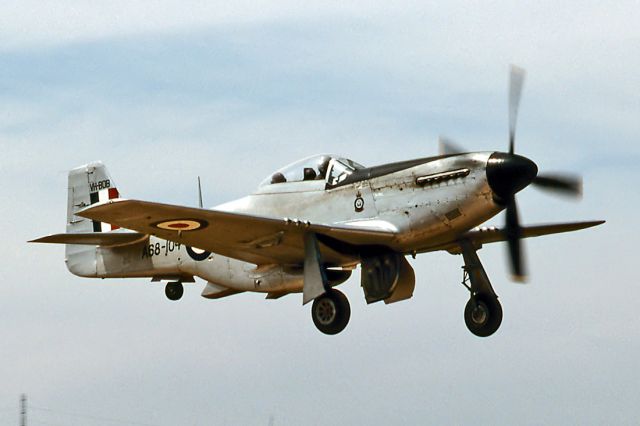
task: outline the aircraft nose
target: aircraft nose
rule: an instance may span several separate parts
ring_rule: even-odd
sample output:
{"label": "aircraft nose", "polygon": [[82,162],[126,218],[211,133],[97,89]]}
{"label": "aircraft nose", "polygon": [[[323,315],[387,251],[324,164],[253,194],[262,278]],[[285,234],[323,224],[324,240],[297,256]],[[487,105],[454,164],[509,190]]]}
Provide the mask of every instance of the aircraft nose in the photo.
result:
{"label": "aircraft nose", "polygon": [[486,172],[489,185],[496,196],[497,200],[505,202],[510,199],[513,195],[523,189],[531,183],[537,175],[538,169],[534,162],[525,157],[513,154],[499,152],[495,152],[490,157],[487,163]]}

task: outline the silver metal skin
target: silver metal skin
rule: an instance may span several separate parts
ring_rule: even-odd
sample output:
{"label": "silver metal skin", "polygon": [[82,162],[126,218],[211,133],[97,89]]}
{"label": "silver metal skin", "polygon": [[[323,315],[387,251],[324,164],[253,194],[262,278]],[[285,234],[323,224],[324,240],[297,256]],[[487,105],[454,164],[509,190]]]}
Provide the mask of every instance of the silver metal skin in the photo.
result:
{"label": "silver metal skin", "polygon": [[[500,229],[474,229],[506,208],[501,201],[527,186],[535,178],[536,166],[526,158],[491,152],[450,154],[367,168],[347,159],[329,155],[313,156],[287,166],[266,178],[254,193],[207,210],[122,199],[104,165],[98,161],[70,170],[69,177],[67,232],[43,237],[32,242],[66,243],[66,266],[74,275],[95,278],[150,278],[154,281],[193,282],[196,276],[208,282],[201,296],[214,299],[246,291],[267,293],[267,298],[277,298],[290,293],[304,292],[304,303],[320,298],[326,292],[333,291],[331,300],[347,309],[339,326],[322,331],[332,335],[341,331],[348,320],[348,303],[330,288],[345,281],[370,250],[402,256],[397,266],[401,272],[386,293],[366,294],[368,302],[383,300],[388,304],[412,297],[415,279],[412,268],[403,256],[444,249],[454,254],[465,252],[465,261],[483,244],[505,240],[509,237]],[[603,222],[585,222],[520,228],[520,236],[524,238],[583,229]],[[480,284],[472,273],[472,298],[494,293],[488,290],[477,293],[474,289],[491,288],[489,281]],[[471,331],[478,335],[487,335],[496,330],[485,328]],[[188,247],[195,241],[210,252]]]}
{"label": "silver metal skin", "polygon": [[[243,198],[214,207],[219,210],[275,217],[304,219],[314,223],[330,223],[354,226],[374,226],[394,232],[396,236],[385,245],[403,254],[418,251],[449,241],[462,233],[483,223],[501,211],[502,207],[494,203],[485,172],[487,162],[492,152],[484,152],[445,157],[378,177],[326,190],[324,181],[312,181],[290,182],[261,186],[255,193]],[[416,184],[416,180],[422,177],[468,168],[469,174],[464,177],[444,180],[427,185]],[[364,202],[362,211],[355,211],[354,203],[359,193]],[[449,215],[456,218],[448,219],[447,214],[457,209],[460,214]]]}
{"label": "silver metal skin", "polygon": [[[269,184],[259,187],[254,194],[213,208],[213,209],[279,218],[301,218],[316,223],[332,223],[356,226],[375,226],[392,231],[397,235],[386,244],[392,249],[405,254],[423,251],[446,242],[484,222],[503,209],[495,203],[486,178],[485,167],[491,152],[452,156],[429,162],[365,181],[326,190],[324,181],[318,180]],[[83,253],[92,253],[81,257],[68,245],[67,264],[71,272],[79,276],[107,278],[144,277],[163,277],[171,280],[186,276],[195,276],[228,289],[269,293],[278,292],[300,292],[303,286],[303,270],[274,265],[260,266],[211,253],[205,261],[196,261],[189,256],[184,246],[163,256],[165,249],[160,248],[160,254],[142,259],[140,254],[145,245],[165,247],[169,242],[151,236],[149,240],[138,244],[112,248],[83,246]],[[467,176],[443,181],[425,186],[416,183],[417,178],[465,168],[470,170]],[[351,257],[345,257],[344,263],[335,266],[354,268],[357,262]],[[363,209],[358,213],[353,206],[358,194],[364,199]],[[95,249],[95,262],[87,261]]]}

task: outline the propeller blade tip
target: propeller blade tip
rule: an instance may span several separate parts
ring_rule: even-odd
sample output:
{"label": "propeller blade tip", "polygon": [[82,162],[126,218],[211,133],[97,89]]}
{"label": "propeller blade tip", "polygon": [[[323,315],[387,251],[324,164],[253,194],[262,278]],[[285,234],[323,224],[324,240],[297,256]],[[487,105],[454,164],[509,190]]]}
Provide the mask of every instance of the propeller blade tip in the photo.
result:
{"label": "propeller blade tip", "polygon": [[465,151],[459,147],[455,142],[448,138],[444,136],[439,136],[438,140],[439,150],[439,155],[449,155],[460,154]]}
{"label": "propeller blade tip", "polygon": [[513,74],[521,75],[525,75],[526,74],[526,70],[524,68],[514,64],[510,64],[510,72]]}
{"label": "propeller blade tip", "polygon": [[511,276],[511,280],[516,283],[521,284],[527,284],[529,281],[529,279],[527,275],[522,275],[512,274]]}

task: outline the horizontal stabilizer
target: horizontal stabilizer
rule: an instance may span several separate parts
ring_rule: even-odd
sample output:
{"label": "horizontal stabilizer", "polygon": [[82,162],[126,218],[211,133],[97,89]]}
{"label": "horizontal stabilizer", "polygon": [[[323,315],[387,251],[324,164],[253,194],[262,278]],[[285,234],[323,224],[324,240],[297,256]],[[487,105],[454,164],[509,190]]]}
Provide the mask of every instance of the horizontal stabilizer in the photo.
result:
{"label": "horizontal stabilizer", "polygon": [[91,232],[89,233],[70,233],[54,234],[29,241],[29,242],[42,243],[68,244],[87,245],[95,245],[111,247],[128,245],[143,241],[148,237],[148,235],[134,232],[120,233]]}

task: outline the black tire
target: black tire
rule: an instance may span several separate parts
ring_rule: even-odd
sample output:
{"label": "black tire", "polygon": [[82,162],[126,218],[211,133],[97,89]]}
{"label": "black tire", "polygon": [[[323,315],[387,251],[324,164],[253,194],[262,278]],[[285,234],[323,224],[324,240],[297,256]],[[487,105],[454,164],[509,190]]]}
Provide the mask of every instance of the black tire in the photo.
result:
{"label": "black tire", "polygon": [[491,335],[497,331],[501,324],[503,313],[502,308],[497,298],[493,296],[477,295],[469,300],[466,305],[464,313],[464,317],[467,328],[475,335],[481,337],[486,337]]}
{"label": "black tire", "polygon": [[313,303],[311,312],[313,321],[316,327],[323,333],[329,335],[335,335],[342,331],[348,324],[350,317],[350,306],[348,300],[344,294],[337,290],[331,289],[324,294],[315,299]]}
{"label": "black tire", "polygon": [[168,299],[174,301],[179,300],[183,296],[184,290],[183,285],[179,282],[168,282],[165,288],[165,294]]}

